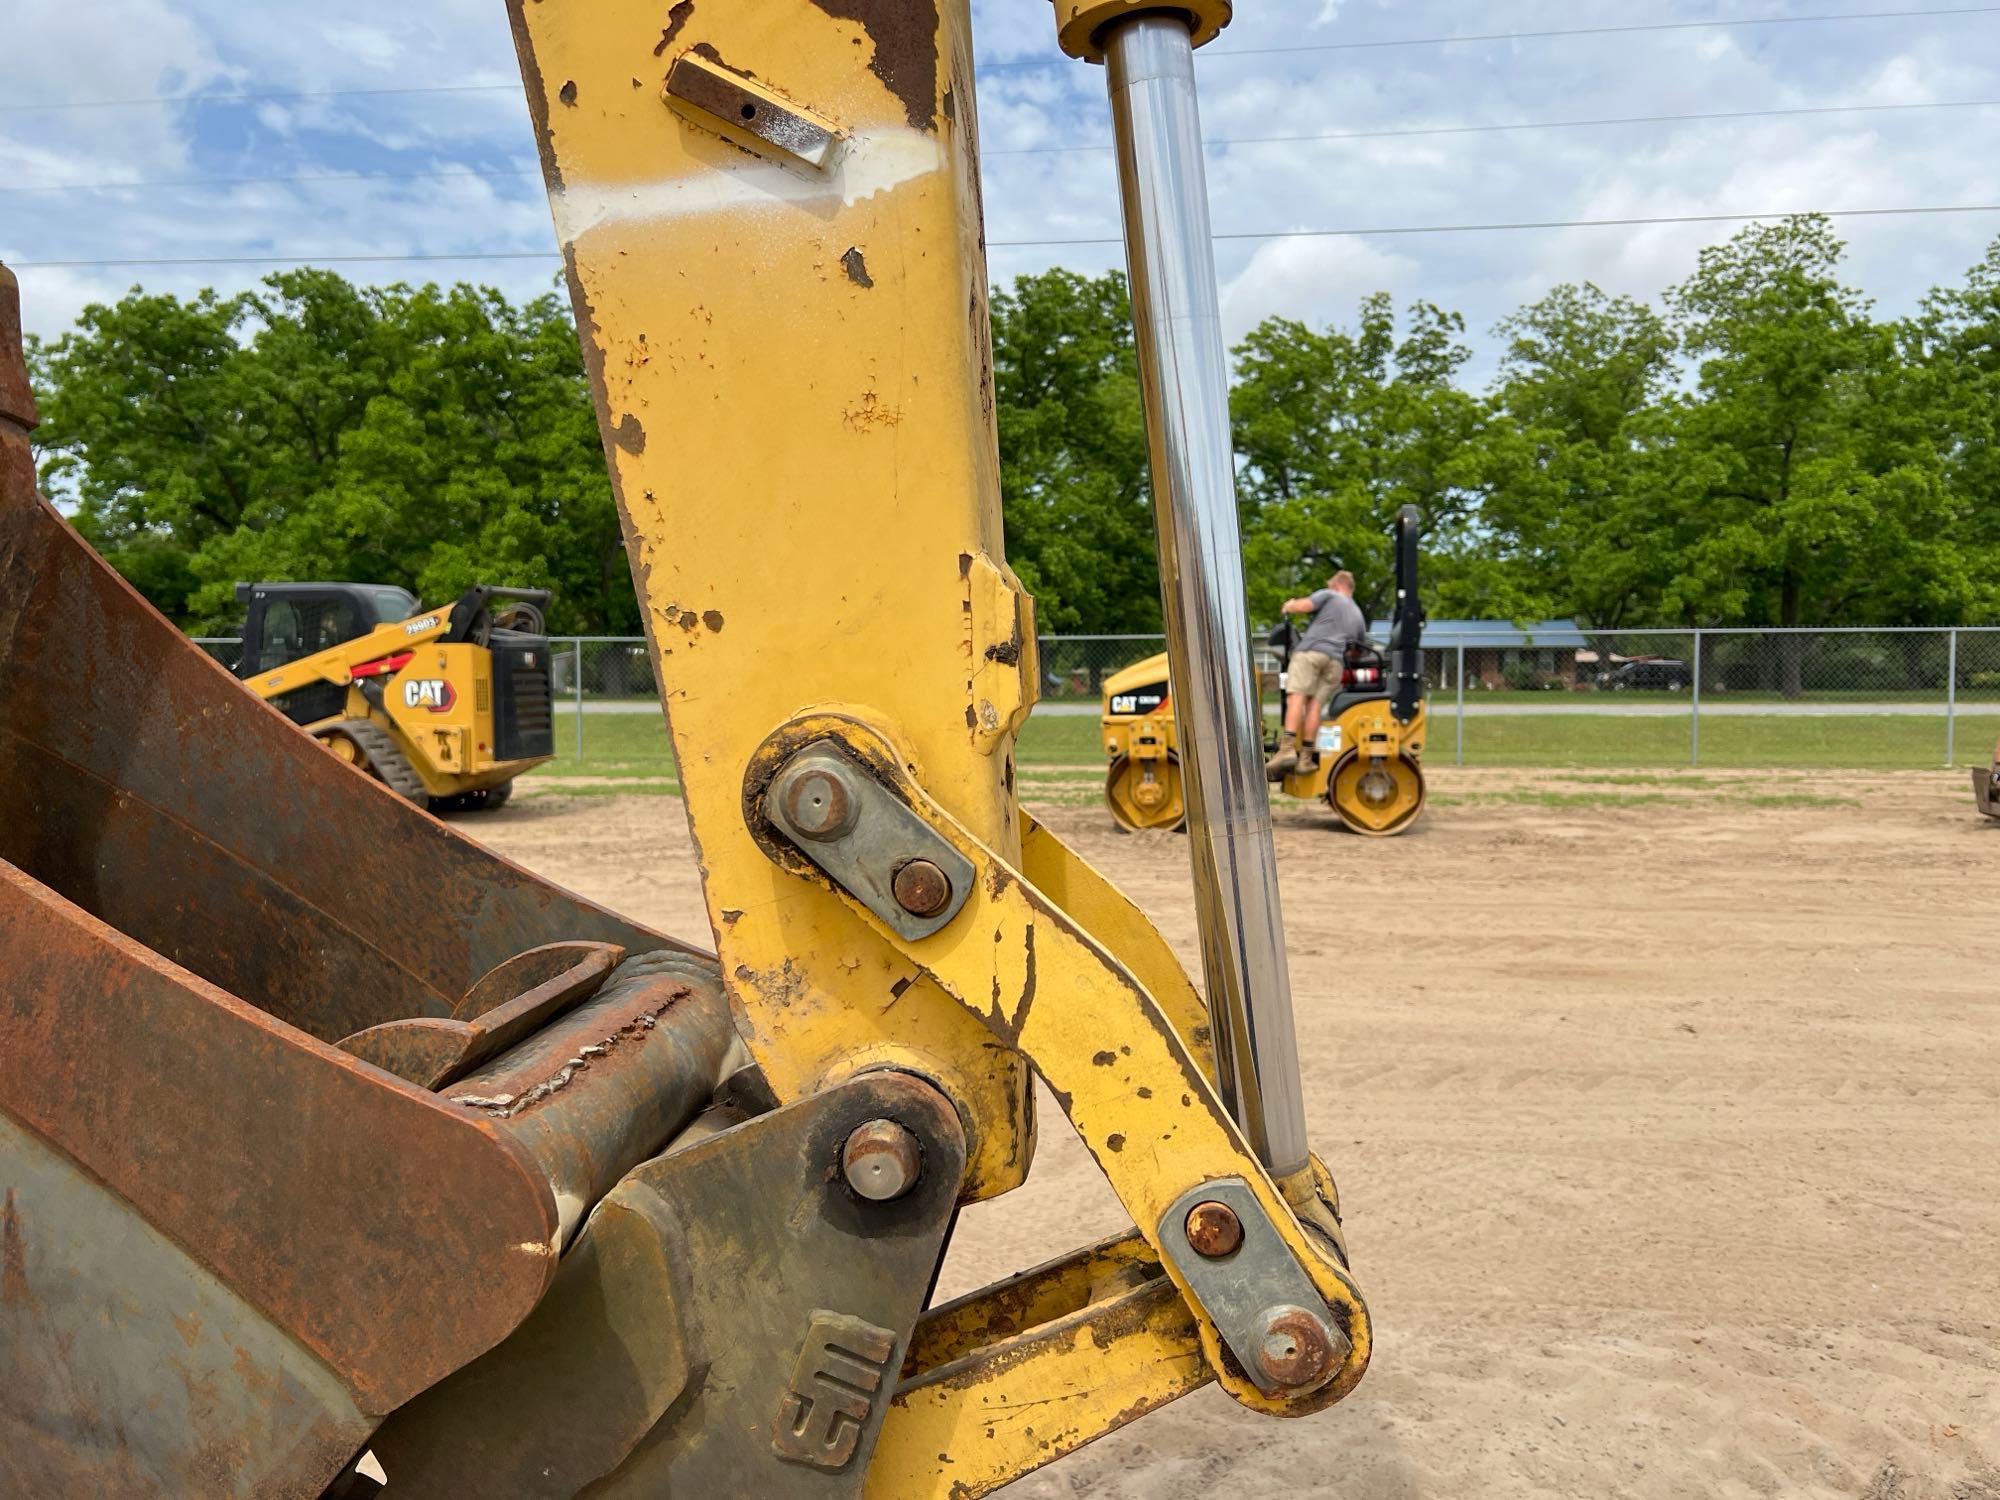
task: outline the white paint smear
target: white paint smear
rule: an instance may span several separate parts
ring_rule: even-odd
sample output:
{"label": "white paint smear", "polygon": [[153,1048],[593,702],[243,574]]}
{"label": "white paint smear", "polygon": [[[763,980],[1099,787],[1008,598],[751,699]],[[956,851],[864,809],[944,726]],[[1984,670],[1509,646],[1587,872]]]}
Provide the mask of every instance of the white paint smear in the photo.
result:
{"label": "white paint smear", "polygon": [[824,212],[836,206],[846,207],[943,168],[945,151],[937,137],[912,129],[854,137],[844,143],[826,168],[816,173],[761,160],[719,169],[704,168],[689,176],[646,183],[605,186],[573,182],[551,199],[558,235],[567,244],[601,226],[770,210],[788,207]]}

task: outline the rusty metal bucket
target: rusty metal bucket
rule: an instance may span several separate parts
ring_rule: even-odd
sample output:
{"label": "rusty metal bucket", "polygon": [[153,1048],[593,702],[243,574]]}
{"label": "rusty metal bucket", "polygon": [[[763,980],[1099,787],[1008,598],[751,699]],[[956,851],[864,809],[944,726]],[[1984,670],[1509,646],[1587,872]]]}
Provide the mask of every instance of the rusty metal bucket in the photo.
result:
{"label": "rusty metal bucket", "polygon": [[[549,1165],[615,1138],[621,1162],[647,1153],[709,1096],[710,1078],[637,1139],[628,1119],[593,1125],[574,1103],[554,1139],[462,1105],[336,1044],[398,1021],[461,1027],[481,976],[539,944],[584,941],[634,953],[689,951],[495,857],[327,754],[245,690],[124,583],[37,492],[27,436],[33,424],[13,277],[0,267],[0,1494],[320,1495],[387,1413],[507,1337],[548,1289],[576,1205],[558,1206],[563,1172],[598,1189],[622,1164]],[[721,991],[686,963],[639,978],[665,988],[630,1014],[676,1012],[704,1041],[671,1066],[714,1071],[736,1044]],[[518,1001],[537,1024],[586,992]]]}

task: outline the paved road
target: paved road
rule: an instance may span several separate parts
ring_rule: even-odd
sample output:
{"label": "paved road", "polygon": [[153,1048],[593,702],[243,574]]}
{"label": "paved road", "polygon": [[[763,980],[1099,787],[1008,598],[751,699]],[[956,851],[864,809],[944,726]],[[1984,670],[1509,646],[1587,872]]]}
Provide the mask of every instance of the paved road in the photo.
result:
{"label": "paved road", "polygon": [[[1528,716],[1592,716],[1638,718],[1688,718],[1692,710],[1689,702],[1634,701],[1622,696],[1552,696],[1547,701],[1467,702],[1464,710],[1466,718]],[[1834,702],[1746,702],[1709,698],[1701,703],[1701,717],[1821,717],[1888,716],[1945,717],[1947,707],[1942,703],[1900,701]],[[1043,703],[1035,711],[1046,716],[1097,716],[1097,704]],[[1433,718],[1455,716],[1457,709],[1453,698],[1432,698],[1429,709]],[[1958,714],[2000,713],[2000,702],[1959,703]]]}
{"label": "paved road", "polygon": [[[1692,708],[1688,701],[1633,700],[1619,695],[1550,697],[1547,701],[1467,702],[1465,717],[1552,716],[1595,716],[1641,718],[1687,718]],[[1940,702],[1883,701],[1799,702],[1742,702],[1710,697],[1701,706],[1702,717],[1812,717],[1899,716],[1944,718],[1947,706]],[[585,713],[620,714],[659,712],[657,704],[650,701],[584,701]],[[1100,710],[1095,703],[1057,702],[1039,704],[1035,712],[1045,717],[1096,717]],[[2000,714],[2000,702],[1960,702],[1959,714]],[[1446,696],[1431,702],[1432,717],[1454,717],[1456,702]]]}

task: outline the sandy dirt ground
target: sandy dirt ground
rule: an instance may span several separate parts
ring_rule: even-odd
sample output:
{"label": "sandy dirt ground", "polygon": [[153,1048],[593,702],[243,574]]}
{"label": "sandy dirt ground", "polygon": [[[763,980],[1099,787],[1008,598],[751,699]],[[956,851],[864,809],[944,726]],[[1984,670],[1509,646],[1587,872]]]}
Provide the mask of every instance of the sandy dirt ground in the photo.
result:
{"label": "sandy dirt ground", "polygon": [[[1385,842],[1334,833],[1313,808],[1282,807],[1278,837],[1307,1094],[1316,1142],[1340,1179],[1356,1271],[1376,1319],[1375,1365],[1354,1396],[1326,1416],[1290,1424],[1246,1416],[1211,1388],[1009,1489],[1010,1497],[1320,1494],[1370,1500],[1420,1496],[1859,1497],[1863,1500],[2000,1500],[2000,824],[1976,818],[1962,776],[1599,777],[1445,770],[1419,830]],[[663,796],[566,796],[546,784],[464,828],[547,875],[642,920],[692,938],[706,931],[680,802]],[[1018,1195],[964,1214],[941,1291],[954,1294],[1125,1225],[1118,1208],[1059,1115],[1047,1106],[1036,1175]],[[1045,819],[1138,899],[1191,963],[1196,949],[1183,839],[1115,834],[1095,807],[1047,809]]]}

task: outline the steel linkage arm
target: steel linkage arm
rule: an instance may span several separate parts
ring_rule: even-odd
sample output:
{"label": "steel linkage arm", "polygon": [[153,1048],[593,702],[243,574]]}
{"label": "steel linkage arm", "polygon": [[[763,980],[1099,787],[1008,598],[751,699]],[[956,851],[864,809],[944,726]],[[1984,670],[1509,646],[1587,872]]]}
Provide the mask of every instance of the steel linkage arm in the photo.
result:
{"label": "steel linkage arm", "polygon": [[1366,1365],[1370,1345],[1366,1310],[1333,1245],[1305,1230],[1283,1190],[1258,1162],[1180,1034],[1145,988],[1105,945],[936,803],[904,769],[908,759],[881,730],[852,713],[806,715],[774,733],[750,759],[744,804],[752,832],[776,866],[841,891],[942,990],[1036,1068],[1197,1318],[1202,1348],[1224,1389],[1245,1405],[1277,1415],[1319,1409],[1350,1390]]}

